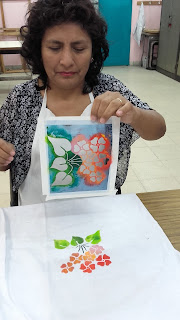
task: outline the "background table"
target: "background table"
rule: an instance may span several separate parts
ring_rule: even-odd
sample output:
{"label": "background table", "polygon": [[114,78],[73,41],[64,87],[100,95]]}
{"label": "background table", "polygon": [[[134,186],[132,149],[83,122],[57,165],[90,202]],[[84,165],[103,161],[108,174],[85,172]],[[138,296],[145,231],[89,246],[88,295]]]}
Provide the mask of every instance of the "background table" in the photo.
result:
{"label": "background table", "polygon": [[141,61],[141,66],[143,66],[147,69],[156,69],[157,59],[157,53],[158,49],[154,50],[155,46],[159,47],[158,46],[159,42],[159,30],[151,30],[145,29],[144,31],[143,29],[142,35],[143,49]]}
{"label": "background table", "polygon": [[137,195],[154,218],[158,222],[175,248],[180,251],[180,189],[174,190],[154,192],[142,193],[137,194]]}
{"label": "background table", "polygon": [[18,72],[22,73],[23,72],[27,72],[29,71],[27,68],[25,60],[21,57],[22,69],[6,70],[3,59],[3,54],[20,54],[21,50],[22,44],[21,42],[17,40],[18,41],[13,40],[9,41],[4,40],[6,41],[0,41],[0,64],[2,73],[7,73]]}

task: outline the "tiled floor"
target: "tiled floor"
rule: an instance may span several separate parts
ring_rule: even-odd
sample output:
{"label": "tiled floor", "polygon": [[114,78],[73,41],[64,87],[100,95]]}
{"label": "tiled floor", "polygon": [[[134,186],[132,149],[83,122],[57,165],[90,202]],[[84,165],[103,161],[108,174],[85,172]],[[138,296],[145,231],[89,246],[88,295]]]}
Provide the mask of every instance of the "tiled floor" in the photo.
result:
{"label": "tiled floor", "polygon": [[[155,141],[147,141],[140,139],[133,144],[132,151],[129,170],[127,178],[122,188],[122,193],[132,193],[173,189],[180,189],[180,83],[173,80],[155,71],[146,70],[139,67],[130,67],[107,67],[102,71],[113,75],[122,81],[134,93],[145,102],[146,102],[164,116],[167,126],[167,131],[165,136],[159,140]],[[0,172],[0,207],[7,206],[9,205],[9,180],[8,173]],[[0,106],[11,88],[13,88],[16,83],[24,82],[24,80],[20,81],[14,81],[0,81]]]}

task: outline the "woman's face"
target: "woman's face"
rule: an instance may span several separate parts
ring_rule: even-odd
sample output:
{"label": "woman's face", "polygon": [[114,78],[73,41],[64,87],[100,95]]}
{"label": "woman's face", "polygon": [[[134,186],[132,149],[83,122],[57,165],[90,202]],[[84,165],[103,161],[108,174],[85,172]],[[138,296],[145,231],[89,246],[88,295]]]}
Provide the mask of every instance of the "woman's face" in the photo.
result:
{"label": "woman's face", "polygon": [[81,28],[78,24],[72,23],[63,23],[63,24],[55,26],[46,30],[42,40],[41,53],[44,67],[47,74],[50,87],[54,87],[65,90],[70,90],[78,88],[82,90],[84,84],[84,80],[89,67],[92,55],[92,43],[90,38],[86,31]]}

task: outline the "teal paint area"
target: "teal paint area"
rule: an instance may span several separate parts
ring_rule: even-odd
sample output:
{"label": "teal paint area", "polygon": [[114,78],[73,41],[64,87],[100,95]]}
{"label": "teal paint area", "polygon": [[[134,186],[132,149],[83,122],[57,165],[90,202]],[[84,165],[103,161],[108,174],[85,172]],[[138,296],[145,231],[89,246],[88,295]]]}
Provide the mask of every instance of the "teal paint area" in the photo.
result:
{"label": "teal paint area", "polygon": [[99,9],[100,13],[106,21],[108,25],[108,30],[107,39],[109,43],[110,49],[109,56],[106,60],[104,65],[107,66],[125,65],[129,65],[130,44],[131,26],[132,4],[132,0],[99,0]]}

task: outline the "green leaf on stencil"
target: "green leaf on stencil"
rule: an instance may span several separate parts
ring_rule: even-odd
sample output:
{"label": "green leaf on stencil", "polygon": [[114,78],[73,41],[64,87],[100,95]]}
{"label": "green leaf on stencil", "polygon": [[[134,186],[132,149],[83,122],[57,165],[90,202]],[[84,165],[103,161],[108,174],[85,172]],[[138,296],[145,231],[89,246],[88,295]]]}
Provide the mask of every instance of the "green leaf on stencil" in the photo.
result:
{"label": "green leaf on stencil", "polygon": [[91,242],[93,244],[99,244],[97,243],[101,242],[100,230],[97,231],[97,232],[93,234],[86,237],[85,239],[87,242]]}
{"label": "green leaf on stencil", "polygon": [[82,244],[84,241],[84,239],[80,237],[75,237],[73,236],[71,241],[71,245],[73,246],[77,246],[78,244]]}
{"label": "green leaf on stencil", "polygon": [[69,163],[74,167],[75,167],[79,168],[82,164],[82,160],[80,156],[76,155],[71,151],[69,151],[68,154],[68,163]]}
{"label": "green leaf on stencil", "polygon": [[54,240],[54,244],[56,249],[63,249],[67,248],[70,244],[68,241],[64,240]]}

